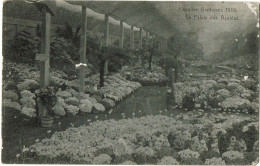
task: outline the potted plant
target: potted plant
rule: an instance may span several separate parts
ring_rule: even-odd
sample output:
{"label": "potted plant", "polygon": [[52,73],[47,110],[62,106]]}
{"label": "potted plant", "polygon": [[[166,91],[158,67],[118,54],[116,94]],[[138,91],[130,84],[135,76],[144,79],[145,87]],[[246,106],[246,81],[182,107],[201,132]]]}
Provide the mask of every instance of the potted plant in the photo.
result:
{"label": "potted plant", "polygon": [[57,98],[55,95],[56,94],[56,90],[52,86],[49,86],[42,88],[36,92],[38,107],[38,117],[42,126],[45,127],[50,127],[52,126],[54,113],[52,109],[53,106],[55,105]]}

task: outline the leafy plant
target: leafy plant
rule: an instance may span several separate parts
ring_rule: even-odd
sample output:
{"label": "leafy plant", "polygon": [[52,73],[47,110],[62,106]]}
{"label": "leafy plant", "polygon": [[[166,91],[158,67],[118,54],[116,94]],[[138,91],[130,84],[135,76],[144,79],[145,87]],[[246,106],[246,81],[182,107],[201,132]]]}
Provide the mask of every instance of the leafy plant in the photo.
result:
{"label": "leafy plant", "polygon": [[[119,62],[125,61],[127,63],[130,58],[127,57],[128,53],[122,49],[114,47],[100,47],[100,51],[98,55],[100,63],[100,87],[103,87],[104,85],[104,73],[105,61],[109,60],[110,61],[111,61],[114,66],[117,63],[118,66],[117,66],[119,70],[123,65],[124,64]],[[110,66],[112,66],[111,64]]]}
{"label": "leafy plant", "polygon": [[56,103],[57,99],[56,95],[55,95],[57,90],[53,87],[52,86],[48,86],[39,90],[36,90],[35,95],[36,93],[36,97],[40,99],[47,108],[49,114],[51,114],[53,113],[49,111],[53,110],[51,109],[54,105]]}
{"label": "leafy plant", "polygon": [[4,57],[13,61],[17,61],[22,62],[20,61],[29,62],[34,62],[35,56],[37,52],[38,54],[40,47],[40,38],[37,36],[31,35],[33,34],[27,31],[21,31],[14,37],[13,41],[10,46],[10,52],[9,54],[5,54]]}
{"label": "leafy plant", "polygon": [[71,41],[74,46],[79,48],[80,44],[80,33],[79,35],[81,27],[79,24],[76,28],[75,34],[74,32],[73,34],[73,29],[71,25],[70,24],[66,22],[64,27],[57,27],[56,32],[58,36],[58,37],[62,37]]}

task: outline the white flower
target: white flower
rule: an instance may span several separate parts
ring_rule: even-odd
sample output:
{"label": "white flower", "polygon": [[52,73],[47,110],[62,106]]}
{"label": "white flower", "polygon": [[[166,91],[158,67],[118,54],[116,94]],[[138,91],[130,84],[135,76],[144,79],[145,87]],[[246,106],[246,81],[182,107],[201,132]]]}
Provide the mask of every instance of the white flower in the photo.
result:
{"label": "white flower", "polygon": [[20,156],[20,154],[16,154],[16,158],[19,158]]}
{"label": "white flower", "polygon": [[164,157],[156,164],[161,165],[179,165],[179,162],[177,160],[170,156],[165,156],[167,157]]}
{"label": "white flower", "polygon": [[227,161],[230,161],[240,159],[244,159],[244,157],[243,153],[241,153],[237,151],[227,151],[226,153],[225,151],[222,155],[222,158]]}
{"label": "white flower", "polygon": [[29,150],[30,149],[24,146],[22,150],[22,152],[28,152]]}
{"label": "white flower", "polygon": [[225,161],[223,160],[221,159],[223,158],[218,158],[214,157],[210,159],[206,159],[205,163],[203,164],[208,165],[225,165]]}
{"label": "white flower", "polygon": [[178,153],[178,154],[182,160],[188,159],[192,158],[190,159],[198,159],[200,155],[198,152],[193,151],[189,149],[185,149],[187,150],[183,150],[179,152]]}
{"label": "white flower", "polygon": [[69,107],[68,105],[66,109],[67,111],[67,112],[73,115],[74,115],[78,114],[79,108],[75,106],[71,105],[69,105]]}
{"label": "white flower", "polygon": [[32,108],[23,107],[21,113],[30,117],[36,117],[36,110]]}

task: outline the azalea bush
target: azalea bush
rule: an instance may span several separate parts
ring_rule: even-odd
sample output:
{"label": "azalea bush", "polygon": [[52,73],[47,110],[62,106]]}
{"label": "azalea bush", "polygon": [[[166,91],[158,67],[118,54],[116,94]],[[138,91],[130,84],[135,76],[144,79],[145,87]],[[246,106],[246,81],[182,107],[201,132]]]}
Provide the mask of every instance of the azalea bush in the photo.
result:
{"label": "azalea bush", "polygon": [[161,67],[155,66],[152,67],[151,70],[149,70],[147,65],[143,66],[123,66],[120,72],[125,79],[136,81],[144,85],[146,85],[157,84],[162,85],[167,83],[168,78],[165,76],[164,71]]}
{"label": "azalea bush", "polygon": [[[51,138],[42,140],[30,147],[30,154],[35,158],[41,158],[45,160],[59,158],[63,158],[72,163],[76,163],[79,161],[90,164],[96,163],[101,154],[106,154],[101,162],[108,164],[123,163],[129,161],[139,164],[144,163],[150,164],[161,163],[168,164],[172,163],[187,164],[201,164],[205,163],[210,164],[222,164],[226,163],[231,164],[238,164],[236,159],[244,159],[243,163],[250,164],[256,160],[256,158],[249,159],[248,152],[257,153],[257,149],[247,149],[246,151],[240,150],[240,151],[228,149],[225,150],[221,149],[223,140],[221,134],[226,135],[225,147],[233,146],[229,140],[230,130],[233,130],[238,123],[242,128],[246,126],[246,121],[252,122],[257,122],[257,118],[244,117],[238,116],[226,116],[210,114],[205,114],[202,116],[195,112],[188,115],[180,114],[175,119],[170,117],[160,115],[129,119],[123,119],[118,121],[112,120],[100,121],[81,126],[77,128],[70,128],[64,131],[54,133]],[[193,124],[184,124],[181,119],[186,116],[190,119],[195,119],[200,117],[200,121]],[[186,145],[181,149],[175,148],[180,146],[181,138],[185,138]],[[245,141],[247,147],[249,144],[245,137],[235,137],[241,142]],[[255,131],[246,136],[249,139],[259,132]],[[179,136],[180,140],[173,136],[175,132]],[[217,123],[219,119],[223,119],[223,123]],[[212,125],[212,129],[207,128]],[[213,155],[204,155],[209,153]],[[212,153],[214,151],[215,155]]]}

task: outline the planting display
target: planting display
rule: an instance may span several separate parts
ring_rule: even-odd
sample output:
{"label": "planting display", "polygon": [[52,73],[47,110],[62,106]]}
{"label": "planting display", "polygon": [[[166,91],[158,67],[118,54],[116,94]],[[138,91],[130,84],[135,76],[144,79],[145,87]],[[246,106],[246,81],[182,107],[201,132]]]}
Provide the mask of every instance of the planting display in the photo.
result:
{"label": "planting display", "polygon": [[[232,78],[229,79],[221,78],[217,80],[207,80],[180,82],[174,84],[174,92],[176,104],[180,106],[186,107],[186,105],[191,105],[197,102],[199,105],[203,105],[203,107],[210,107],[222,110],[223,111],[234,112],[238,112],[249,113],[258,112],[258,95],[254,91],[258,89],[257,85],[257,81],[251,78],[246,79],[245,80],[243,76],[240,80]],[[187,104],[188,100],[191,102]],[[192,107],[188,109],[195,109]]]}
{"label": "planting display", "polygon": [[139,82],[143,85],[166,85],[168,78],[165,76],[164,71],[161,67],[154,66],[154,67],[150,70],[147,68],[135,66],[136,67],[124,66],[121,71],[123,77],[124,77],[129,80],[133,80],[134,81]]}
{"label": "planting display", "polygon": [[[254,145],[258,139],[258,125],[257,118],[243,117],[235,115],[223,116],[220,114],[201,114],[194,112],[187,114],[180,114],[174,118],[163,116],[150,116],[138,118],[126,119],[117,121],[113,120],[108,120],[99,122],[95,122],[88,126],[81,126],[77,128],[71,128],[61,132],[54,133],[50,139],[44,139],[30,147],[28,154],[40,159],[49,160],[57,158],[61,158],[72,163],[85,163],[94,164],[98,162],[104,164],[119,164],[130,161],[139,164],[205,164],[210,164],[214,165],[223,164],[250,164],[257,160],[258,151]],[[182,119],[186,116],[191,122],[185,125]],[[249,158],[248,153],[255,156]],[[102,158],[102,160],[97,160],[97,158]],[[248,124],[252,127],[247,128]]]}
{"label": "planting display", "polygon": [[[39,89],[39,83],[34,80],[39,80],[38,66],[31,66],[27,64],[18,64],[7,61],[3,64],[9,72],[6,76],[5,74],[6,79],[4,83],[4,107],[18,110],[19,111],[30,118],[36,117],[40,102],[48,107],[47,112],[40,116],[53,115],[65,116],[66,114],[75,116],[80,112],[88,113],[95,112],[95,113],[102,112],[110,108],[115,106],[115,103],[121,100],[142,86],[140,83],[129,81],[125,79],[118,74],[113,74],[115,75],[105,77],[105,85],[101,88],[97,88],[99,80],[99,75],[94,75],[91,77],[86,78],[86,94],[78,93],[78,80],[75,78],[69,78],[69,76],[61,71],[57,70],[50,71],[50,86],[43,89]],[[18,80],[18,85],[13,84],[14,79]]]}
{"label": "planting display", "polygon": [[[2,117],[2,164],[76,164],[113,165],[257,165],[259,161],[259,22],[259,4],[254,2],[229,2],[225,3],[209,2],[182,2],[132,1],[126,2],[116,1],[107,1],[33,0],[14,1],[10,0],[3,3],[3,38]],[[208,16],[211,11],[215,15]]]}

